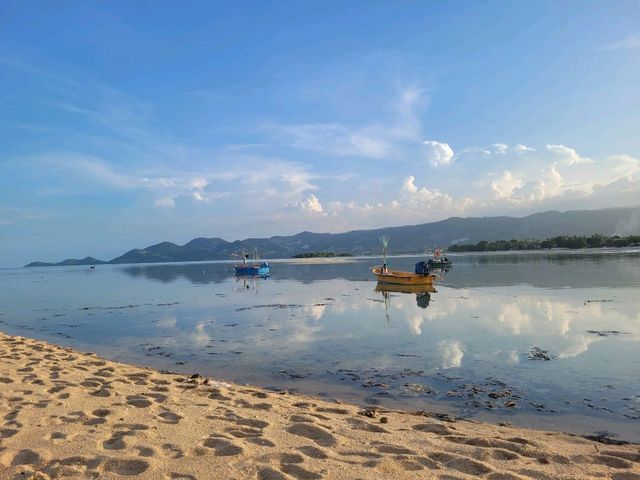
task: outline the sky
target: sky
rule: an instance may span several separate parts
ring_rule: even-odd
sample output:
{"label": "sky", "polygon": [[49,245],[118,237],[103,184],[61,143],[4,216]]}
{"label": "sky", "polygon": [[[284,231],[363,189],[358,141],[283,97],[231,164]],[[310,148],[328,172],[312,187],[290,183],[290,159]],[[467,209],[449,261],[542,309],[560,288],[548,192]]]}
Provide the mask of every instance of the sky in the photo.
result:
{"label": "sky", "polygon": [[0,0],[0,268],[90,255],[105,259],[164,240],[182,244],[196,237],[221,237],[227,240],[292,234],[302,231],[332,232],[429,222],[455,216],[525,215],[546,210],[590,209],[640,204],[640,2],[636,1],[422,1],[136,2]]}

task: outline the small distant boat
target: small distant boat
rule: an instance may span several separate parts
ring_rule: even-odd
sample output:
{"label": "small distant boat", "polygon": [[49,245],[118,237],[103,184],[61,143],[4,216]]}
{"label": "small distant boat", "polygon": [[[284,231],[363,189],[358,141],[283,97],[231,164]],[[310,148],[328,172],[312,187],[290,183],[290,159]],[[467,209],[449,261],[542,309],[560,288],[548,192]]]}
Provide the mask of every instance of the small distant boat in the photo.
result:
{"label": "small distant boat", "polygon": [[427,263],[429,267],[430,268],[434,269],[439,268],[448,268],[452,266],[452,261],[446,258],[441,258],[443,259],[429,259]]}
{"label": "small distant boat", "polygon": [[442,250],[436,249],[433,253],[432,258],[429,258],[427,262],[428,268],[433,269],[446,269],[452,267],[452,260],[448,259]]}
{"label": "small distant boat", "polygon": [[388,284],[412,286],[423,285],[432,285],[438,276],[438,275],[426,273],[427,274],[400,271],[387,269],[387,270],[383,272],[383,266],[371,267],[371,271],[377,278],[378,282]]}
{"label": "small distant boat", "polygon": [[234,254],[234,256],[242,258],[242,263],[235,264],[233,268],[236,276],[261,276],[265,277],[270,275],[270,265],[266,262],[259,262],[258,257],[257,250],[254,250],[253,255],[253,263],[249,263],[249,254],[244,252],[238,254]]}

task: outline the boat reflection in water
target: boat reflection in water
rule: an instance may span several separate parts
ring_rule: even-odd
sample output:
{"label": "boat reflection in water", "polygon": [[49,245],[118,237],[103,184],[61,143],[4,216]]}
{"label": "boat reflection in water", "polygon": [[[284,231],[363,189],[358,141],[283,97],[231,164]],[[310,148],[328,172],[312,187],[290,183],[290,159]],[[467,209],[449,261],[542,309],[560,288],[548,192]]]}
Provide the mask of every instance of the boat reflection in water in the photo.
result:
{"label": "boat reflection in water", "polygon": [[249,275],[245,276],[239,275],[235,275],[235,285],[234,290],[236,293],[244,291],[252,290],[257,294],[259,291],[260,281],[266,281],[269,277],[268,275],[260,276]]}
{"label": "boat reflection in water", "polygon": [[437,293],[437,292],[433,285],[397,285],[378,282],[374,290],[374,291],[382,294],[385,306],[385,315],[388,323],[390,319],[388,311],[391,302],[392,293],[411,294],[416,294],[416,303],[419,308],[426,309],[429,305],[431,297],[431,293]]}

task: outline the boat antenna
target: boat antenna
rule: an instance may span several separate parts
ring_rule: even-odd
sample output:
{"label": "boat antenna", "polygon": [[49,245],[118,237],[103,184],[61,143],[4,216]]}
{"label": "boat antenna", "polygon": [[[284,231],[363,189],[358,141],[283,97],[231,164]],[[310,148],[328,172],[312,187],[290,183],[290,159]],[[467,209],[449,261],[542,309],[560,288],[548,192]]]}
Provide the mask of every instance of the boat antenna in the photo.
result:
{"label": "boat antenna", "polygon": [[387,264],[387,253],[389,240],[387,236],[381,236],[380,239],[382,245],[383,251],[383,264]]}

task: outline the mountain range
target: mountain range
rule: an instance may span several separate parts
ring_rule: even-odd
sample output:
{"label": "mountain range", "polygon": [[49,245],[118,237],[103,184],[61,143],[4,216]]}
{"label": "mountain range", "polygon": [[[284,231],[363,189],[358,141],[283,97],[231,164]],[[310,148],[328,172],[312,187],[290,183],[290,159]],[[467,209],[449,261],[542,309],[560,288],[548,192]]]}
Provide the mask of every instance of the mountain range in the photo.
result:
{"label": "mountain range", "polygon": [[381,251],[380,237],[385,236],[389,238],[389,251],[394,254],[411,253],[423,253],[426,248],[445,247],[454,244],[513,239],[537,239],[563,235],[589,235],[596,233],[607,235],[640,233],[640,206],[634,207],[559,212],[551,211],[533,214],[525,217],[472,217],[468,218],[452,217],[442,221],[413,225],[365,230],[356,230],[338,234],[303,232],[290,236],[276,236],[268,238],[251,238],[229,242],[221,238],[196,238],[183,245],[163,242],[140,249],[133,249],[107,262],[90,257],[79,259],[68,259],[58,263],[32,262],[26,267],[49,266],[144,263],[201,261],[230,259],[233,252],[258,250],[262,258],[289,258],[296,254],[308,252],[320,252],[349,253],[355,255],[377,254]]}

